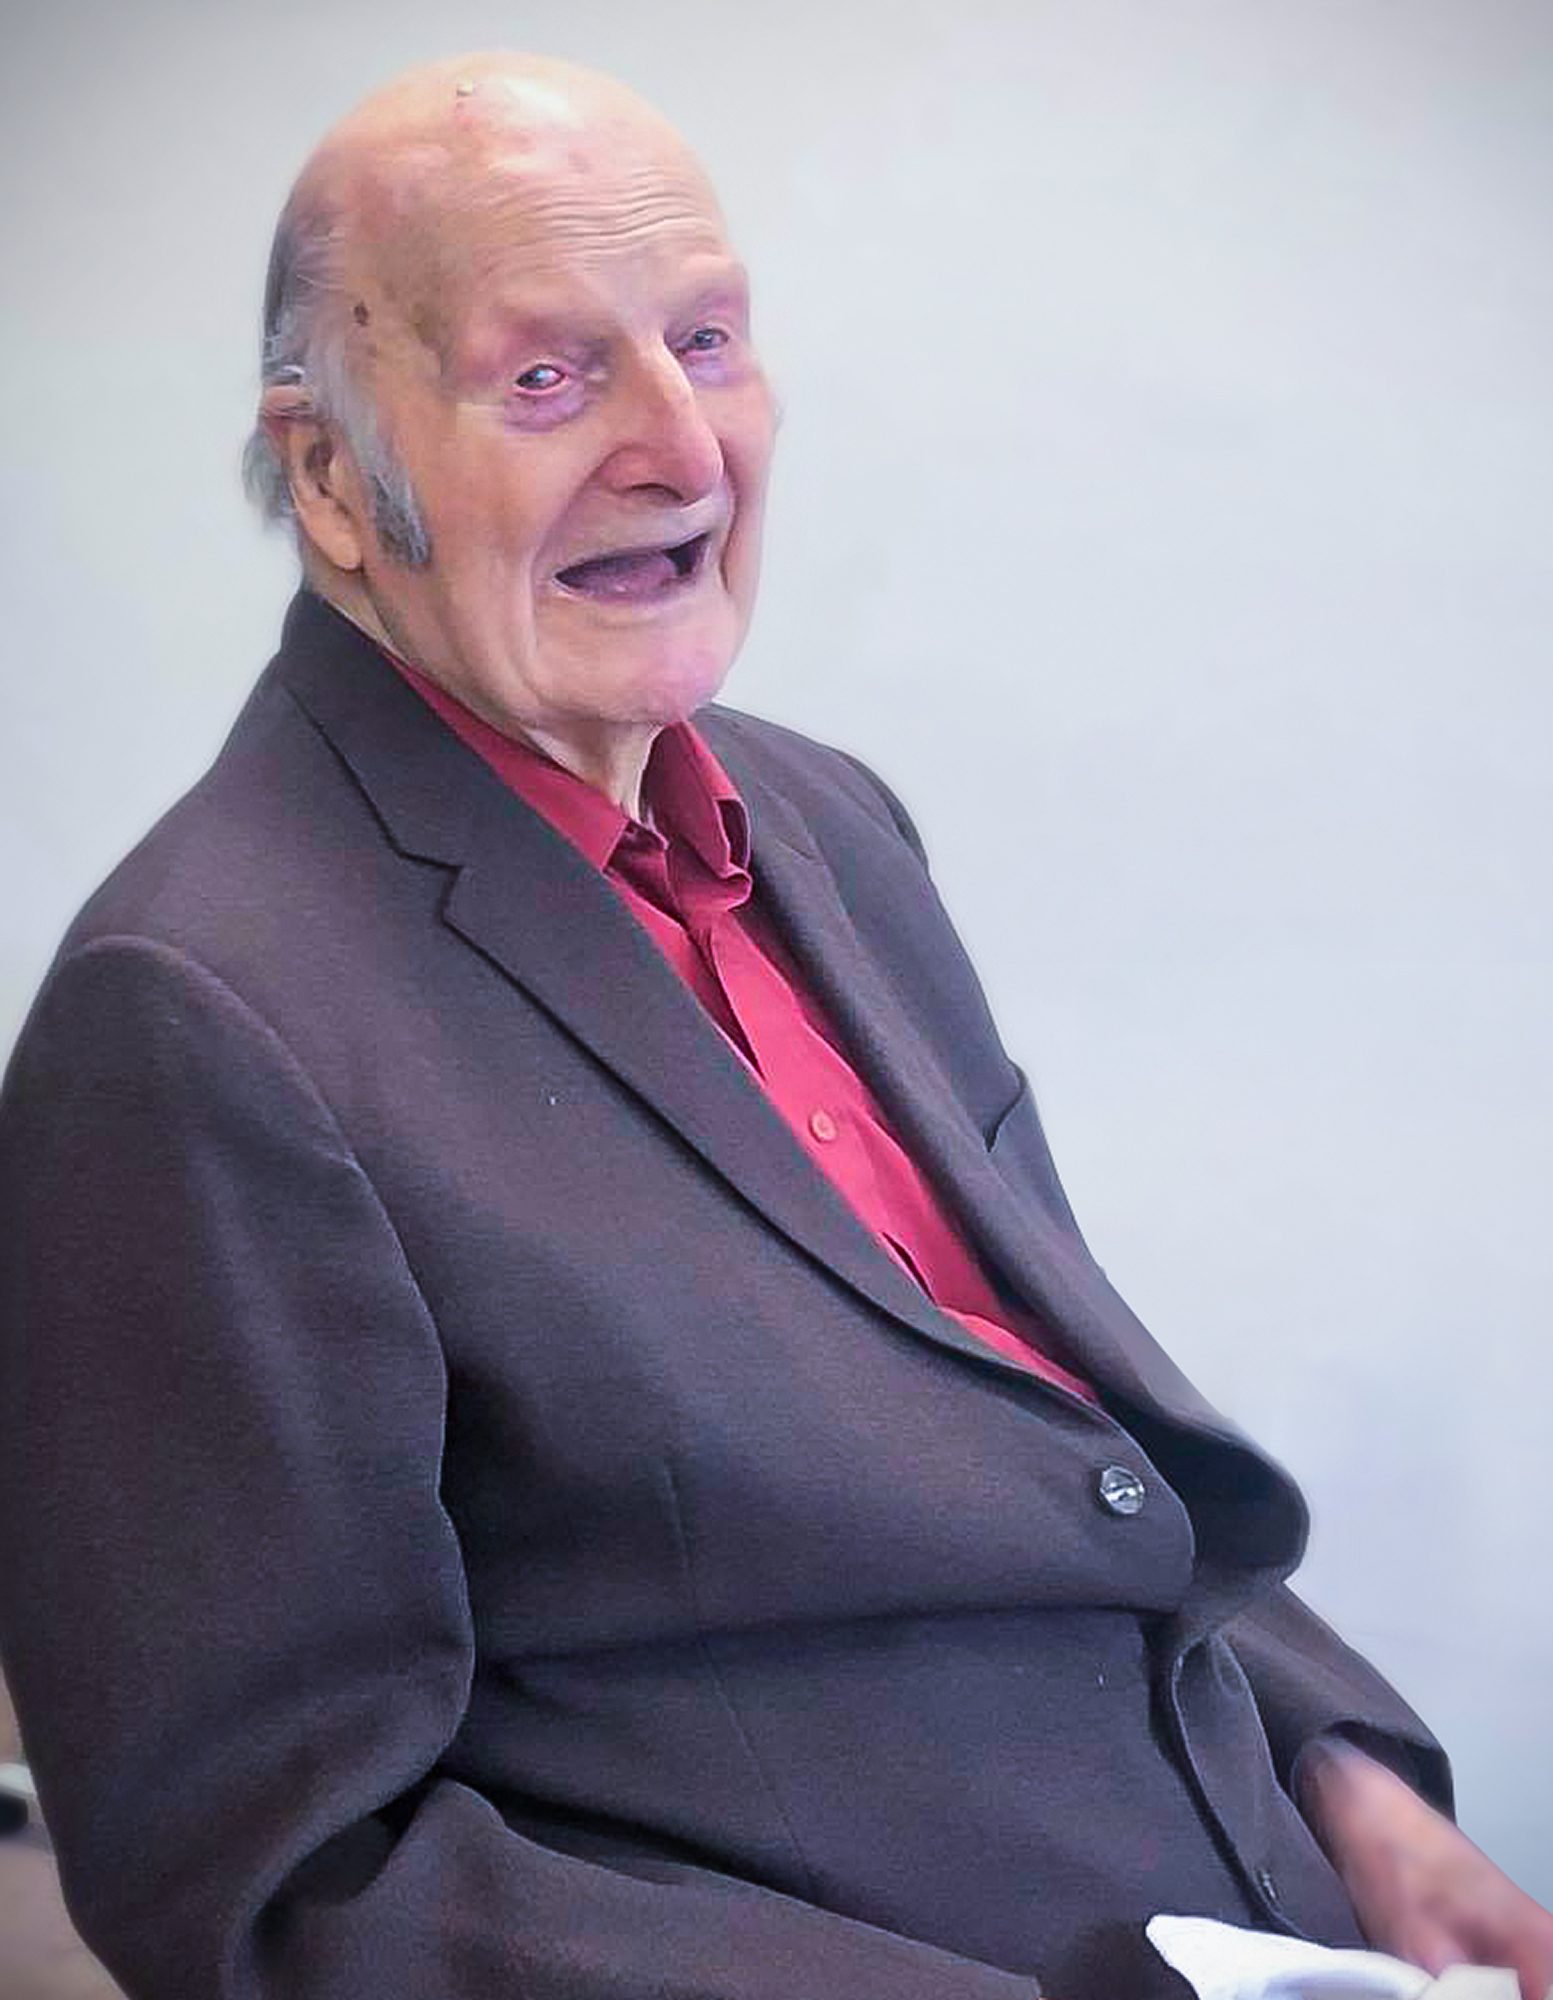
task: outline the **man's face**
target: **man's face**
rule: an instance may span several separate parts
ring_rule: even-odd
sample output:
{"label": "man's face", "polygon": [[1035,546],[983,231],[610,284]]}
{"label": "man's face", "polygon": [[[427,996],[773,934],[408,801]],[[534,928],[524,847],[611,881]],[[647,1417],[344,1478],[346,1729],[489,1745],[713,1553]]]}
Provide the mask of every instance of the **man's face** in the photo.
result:
{"label": "man's face", "polygon": [[706,185],[678,147],[566,130],[520,134],[477,174],[388,189],[364,217],[362,281],[350,311],[355,363],[370,384],[381,427],[407,471],[432,548],[424,567],[394,562],[367,527],[363,578],[393,645],[480,714],[540,736],[679,720],[718,690],[743,635],[756,593],[762,504],[773,430],[772,399],[751,346],[745,283]]}

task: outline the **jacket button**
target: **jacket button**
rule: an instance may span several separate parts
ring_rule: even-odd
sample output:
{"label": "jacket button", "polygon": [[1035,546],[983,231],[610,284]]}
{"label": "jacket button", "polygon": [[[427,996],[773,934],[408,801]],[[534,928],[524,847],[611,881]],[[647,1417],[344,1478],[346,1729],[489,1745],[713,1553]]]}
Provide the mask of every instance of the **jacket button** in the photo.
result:
{"label": "jacket button", "polygon": [[1097,1482],[1098,1498],[1103,1506],[1117,1516],[1128,1517],[1137,1515],[1145,1505],[1146,1489],[1140,1477],[1130,1469],[1119,1465],[1112,1465],[1102,1469]]}

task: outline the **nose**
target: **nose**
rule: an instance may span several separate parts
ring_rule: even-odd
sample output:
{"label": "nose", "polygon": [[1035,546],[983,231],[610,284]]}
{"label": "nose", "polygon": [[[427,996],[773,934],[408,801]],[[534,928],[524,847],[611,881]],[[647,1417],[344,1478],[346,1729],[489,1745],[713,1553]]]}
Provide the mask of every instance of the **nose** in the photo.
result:
{"label": "nose", "polygon": [[602,472],[607,483],[618,492],[638,494],[679,505],[691,505],[716,491],[724,476],[722,445],[678,359],[665,348],[660,354],[640,357],[628,380],[621,382],[619,438]]}

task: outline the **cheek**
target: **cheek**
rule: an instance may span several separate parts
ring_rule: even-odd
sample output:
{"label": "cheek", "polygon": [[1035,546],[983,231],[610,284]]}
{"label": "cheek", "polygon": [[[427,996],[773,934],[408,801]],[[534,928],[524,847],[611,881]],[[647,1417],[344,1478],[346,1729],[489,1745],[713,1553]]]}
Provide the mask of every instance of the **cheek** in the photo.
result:
{"label": "cheek", "polygon": [[735,585],[751,588],[759,557],[759,544],[775,424],[768,399],[762,401],[723,433],[723,451],[737,505],[735,528],[729,545],[728,562]]}
{"label": "cheek", "polygon": [[460,530],[471,548],[480,550],[485,559],[506,565],[521,565],[526,569],[550,530],[552,518],[542,503],[542,495],[498,477],[482,485],[474,484],[459,498]]}
{"label": "cheek", "polygon": [[457,558],[461,555],[480,561],[520,565],[525,569],[550,541],[575,492],[577,483],[566,455],[544,439],[517,439],[502,431],[448,452],[434,468],[436,511],[431,523],[435,543]]}
{"label": "cheek", "polygon": [[775,437],[775,406],[769,391],[762,382],[757,390],[753,390],[728,427],[724,439],[725,457],[741,496],[758,505],[765,488]]}

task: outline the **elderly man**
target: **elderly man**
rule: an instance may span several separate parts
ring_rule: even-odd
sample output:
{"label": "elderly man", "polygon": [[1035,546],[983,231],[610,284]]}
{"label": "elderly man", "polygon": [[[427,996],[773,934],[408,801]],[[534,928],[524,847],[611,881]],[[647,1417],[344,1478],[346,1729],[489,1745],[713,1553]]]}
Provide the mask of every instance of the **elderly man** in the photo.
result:
{"label": "elderly man", "polygon": [[1141,1936],[1157,1909],[1516,1968],[1533,2000],[1553,1981],[1553,1925],[1450,1824],[1444,1759],[1409,1709],[1287,1592],[1306,1517],[1289,1479],[1195,1394],[1107,1285],[1075,1230],[1021,1075],[1003,1052],[899,804],[853,761],[709,703],[750,616],[772,421],[738,266],[704,177],[672,131],[618,86],[553,63],[482,57],[417,72],[345,120],[308,163],[282,218],[271,268],[256,482],[295,521],[305,577],[279,649],[213,768],[95,897],[66,940],[10,1069],[0,1133],[6,1224],[0,1620],[25,1729],[82,1932],[140,2000],[855,1999],[1086,2000],[1173,1990]]}

